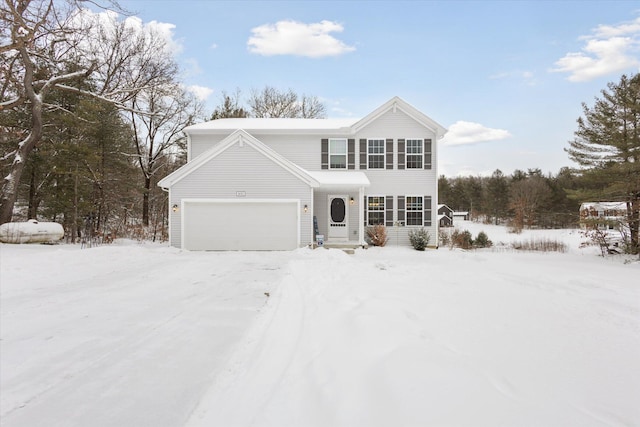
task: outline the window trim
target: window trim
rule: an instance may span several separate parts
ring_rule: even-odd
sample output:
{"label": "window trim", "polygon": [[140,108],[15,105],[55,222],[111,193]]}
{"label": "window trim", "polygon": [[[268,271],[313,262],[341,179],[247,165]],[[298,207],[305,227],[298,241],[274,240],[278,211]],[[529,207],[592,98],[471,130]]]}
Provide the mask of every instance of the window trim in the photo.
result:
{"label": "window trim", "polygon": [[[367,138],[367,169],[380,170],[385,169],[386,165],[386,138]],[[377,141],[381,143],[382,153],[371,153],[370,148],[371,150],[370,143],[374,141]],[[378,167],[372,167],[370,161],[373,156],[381,157],[380,166]]]}
{"label": "window trim", "polygon": [[[405,169],[424,169],[424,138],[405,138]],[[419,141],[418,147],[420,152],[418,153],[409,153],[409,141]],[[409,160],[416,156],[419,161],[420,166],[411,166],[411,161]]]}
{"label": "window trim", "polygon": [[[382,212],[382,220],[379,224],[384,226],[386,222],[386,195],[368,194],[366,197],[366,222],[367,226],[373,226],[378,224],[370,224],[370,213],[373,212],[377,213],[378,212]],[[375,198],[373,197],[381,199],[381,209],[373,210],[370,209],[370,198]]]}
{"label": "window trim", "polygon": [[[407,194],[403,197],[405,197],[404,208],[405,206],[405,226],[418,226],[422,227],[424,223],[424,195]],[[409,224],[409,213],[419,213],[420,217],[419,218],[418,224]],[[420,205],[419,209],[414,208],[410,208],[409,199],[414,197],[420,199]]]}
{"label": "window trim", "polygon": [[[348,138],[328,138],[328,169],[341,170],[346,170],[348,167]],[[332,152],[332,141],[344,141],[344,153]],[[344,167],[336,167],[332,166],[332,156],[344,156]]]}

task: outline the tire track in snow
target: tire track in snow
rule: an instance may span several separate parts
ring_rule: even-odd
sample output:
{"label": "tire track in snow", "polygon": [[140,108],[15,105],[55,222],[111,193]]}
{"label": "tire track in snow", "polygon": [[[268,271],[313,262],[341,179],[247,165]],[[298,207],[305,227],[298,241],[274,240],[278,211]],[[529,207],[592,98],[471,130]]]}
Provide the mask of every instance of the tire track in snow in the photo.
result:
{"label": "tire track in snow", "polygon": [[[230,426],[248,426],[253,425],[284,379],[296,354],[304,328],[305,310],[305,300],[289,264],[285,275],[278,287],[278,291],[272,294],[259,322],[252,328],[244,344],[229,358],[226,370],[217,377],[212,387],[192,413],[186,425],[191,427],[219,425]],[[247,411],[238,411],[238,407],[244,407]]]}
{"label": "tire track in snow", "polygon": [[[217,254],[151,254],[145,250],[148,259],[142,272],[138,260],[127,261],[115,274],[103,274],[99,283],[86,283],[84,287],[76,286],[82,279],[61,283],[64,288],[61,294],[58,286],[49,286],[39,298],[54,299],[44,305],[60,305],[72,300],[75,310],[51,317],[39,314],[40,318],[47,320],[47,326],[33,322],[33,328],[3,327],[3,350],[20,351],[24,340],[40,343],[43,328],[52,337],[53,353],[45,346],[37,357],[40,363],[29,362],[10,378],[3,374],[3,401],[2,425],[41,425],[37,420],[47,419],[47,426],[98,425],[182,425],[207,386],[206,377],[219,365],[217,348],[231,348],[225,335],[210,337],[202,333],[215,333],[228,326],[228,311],[249,319],[254,314],[244,308],[248,301],[262,301],[265,297],[257,290],[269,285],[269,281],[280,276],[278,256],[250,255],[238,272],[239,263],[225,264],[226,256]],[[14,323],[36,311],[37,301],[12,299]],[[197,344],[204,353],[183,357],[189,346],[206,338],[207,344]],[[145,383],[150,380],[157,385],[152,391]],[[158,408],[158,402],[173,402],[169,405]],[[231,295],[237,302],[230,304],[226,302]],[[257,280],[257,271],[263,271],[263,276]],[[163,285],[152,285],[158,278]],[[85,310],[92,315],[84,319]],[[113,317],[115,327],[108,325]],[[63,346],[54,342],[61,338]],[[107,412],[102,404],[112,408]],[[225,323],[216,325],[218,318]],[[162,298],[151,296],[160,293]]]}

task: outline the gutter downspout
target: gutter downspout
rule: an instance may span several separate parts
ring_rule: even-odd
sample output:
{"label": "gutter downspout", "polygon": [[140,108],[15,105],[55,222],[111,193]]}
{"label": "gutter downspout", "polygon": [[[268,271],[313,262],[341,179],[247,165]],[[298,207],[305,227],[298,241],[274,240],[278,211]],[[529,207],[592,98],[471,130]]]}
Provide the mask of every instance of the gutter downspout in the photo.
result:
{"label": "gutter downspout", "polygon": [[[364,206],[361,206],[359,209],[358,219],[359,217],[359,228],[358,226],[359,234],[360,246],[364,247],[366,245],[364,237]],[[359,203],[363,203],[364,197],[364,187],[360,186],[358,196]],[[355,205],[358,206],[358,204]]]}
{"label": "gutter downspout", "polygon": [[168,223],[169,246],[171,246],[172,232],[172,217],[174,213],[172,208],[171,201],[171,193],[169,188],[165,187],[160,187],[162,191],[166,192],[168,194],[167,201]]}
{"label": "gutter downspout", "polygon": [[[436,241],[435,244],[435,248],[438,249],[439,247],[439,235],[440,229],[438,216],[439,194],[438,190],[439,186],[438,181],[439,177],[438,172],[438,146],[439,140],[444,135],[439,135],[437,128],[434,133],[435,135],[434,141],[432,149],[432,154],[433,158],[432,161],[435,177],[435,196],[434,194],[435,216],[432,212],[432,216],[435,220],[435,231],[436,229],[435,237]],[[453,218],[452,221],[453,224]]]}

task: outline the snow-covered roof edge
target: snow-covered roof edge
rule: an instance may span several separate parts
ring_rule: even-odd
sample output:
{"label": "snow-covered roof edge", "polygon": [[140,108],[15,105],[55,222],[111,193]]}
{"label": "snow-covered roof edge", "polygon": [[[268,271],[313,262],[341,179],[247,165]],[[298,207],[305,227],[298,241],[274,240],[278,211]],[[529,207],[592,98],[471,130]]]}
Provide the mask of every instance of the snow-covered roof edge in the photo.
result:
{"label": "snow-covered roof edge", "polygon": [[300,118],[229,118],[212,120],[186,127],[183,131],[188,134],[211,133],[224,133],[241,129],[251,132],[260,131],[264,132],[293,133],[323,133],[332,132],[346,134],[355,134],[382,115],[390,110],[401,110],[414,120],[435,133],[437,139],[445,135],[447,129],[399,97],[395,96],[361,119],[353,118],[304,119]]}
{"label": "snow-covered roof edge", "polygon": [[298,133],[315,132],[323,132],[332,131],[338,133],[350,132],[351,126],[359,120],[355,118],[339,119],[312,119],[290,118],[229,118],[225,119],[219,119],[193,125],[184,129],[185,133],[222,133],[242,129],[249,132],[262,131],[294,132]]}
{"label": "snow-covered roof edge", "polygon": [[600,208],[610,210],[615,209],[626,210],[626,202],[585,202],[580,205],[580,210],[593,208],[596,209]]}
{"label": "snow-covered roof edge", "polygon": [[318,181],[321,187],[338,185],[356,187],[366,187],[370,185],[370,182],[365,173],[357,171],[307,171],[308,174]]}

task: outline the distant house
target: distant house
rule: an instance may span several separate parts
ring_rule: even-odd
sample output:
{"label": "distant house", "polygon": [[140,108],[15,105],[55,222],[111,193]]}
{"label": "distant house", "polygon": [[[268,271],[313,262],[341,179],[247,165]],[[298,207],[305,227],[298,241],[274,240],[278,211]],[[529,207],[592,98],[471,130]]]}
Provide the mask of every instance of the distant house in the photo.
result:
{"label": "distant house", "polygon": [[361,119],[230,118],[214,120],[187,127],[187,164],[160,181],[158,185],[168,192],[170,240],[172,246],[190,250],[289,250],[313,245],[319,235],[324,235],[324,244],[366,246],[365,227],[382,224],[396,237],[394,244],[409,245],[409,230],[425,227],[433,237],[439,232],[434,210],[437,205],[437,140],[446,133],[446,129],[400,98],[394,97]]}
{"label": "distant house", "polygon": [[437,214],[438,212],[439,227],[449,227],[453,226],[453,210],[444,204],[439,204]]}
{"label": "distant house", "polygon": [[453,220],[469,220],[469,212],[467,211],[457,211],[453,212]]}
{"label": "distant house", "polygon": [[625,220],[627,212],[626,203],[624,202],[586,202],[581,204],[580,209],[580,226],[584,229],[592,228],[605,229],[613,229],[617,223]]}

